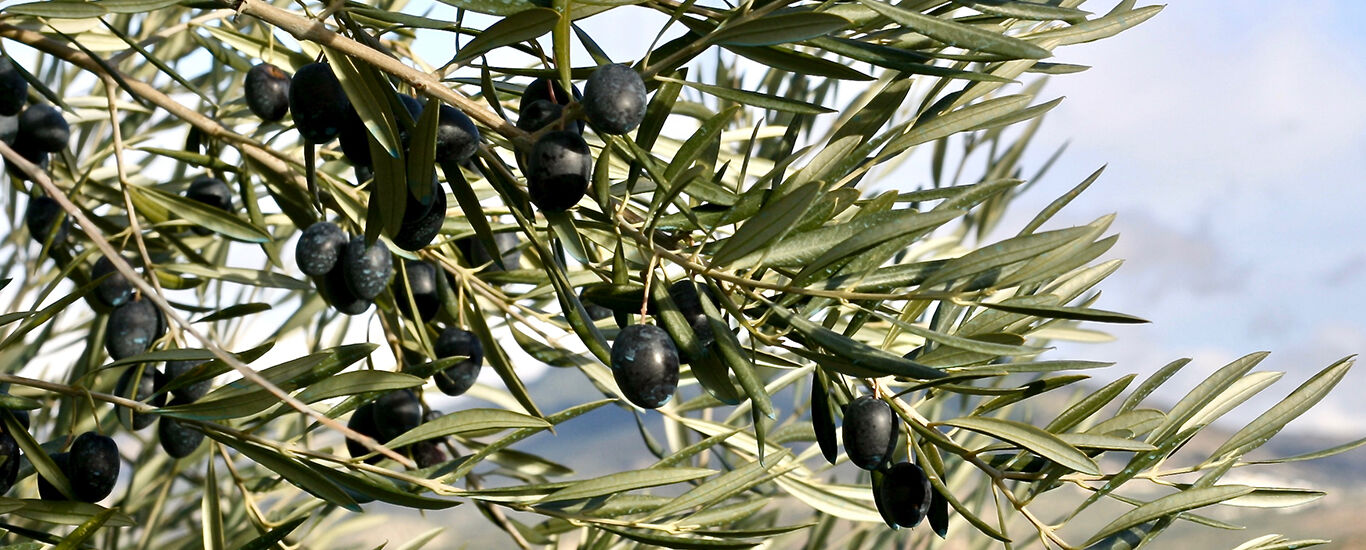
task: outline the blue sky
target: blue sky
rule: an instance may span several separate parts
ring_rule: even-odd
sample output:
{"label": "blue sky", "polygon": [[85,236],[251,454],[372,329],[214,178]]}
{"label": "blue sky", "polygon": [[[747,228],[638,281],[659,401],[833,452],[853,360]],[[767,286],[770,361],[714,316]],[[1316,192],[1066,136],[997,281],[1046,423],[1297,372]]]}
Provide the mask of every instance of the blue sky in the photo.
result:
{"label": "blue sky", "polygon": [[[1113,229],[1122,236],[1111,256],[1127,259],[1124,267],[1104,284],[1100,306],[1136,314],[1155,321],[1150,325],[1114,328],[1116,343],[1060,346],[1059,352],[1120,362],[1117,370],[1148,372],[1179,356],[1196,359],[1175,382],[1186,389],[1231,359],[1259,349],[1274,352],[1259,368],[1288,374],[1237,415],[1257,414],[1325,365],[1366,349],[1366,246],[1360,219],[1366,199],[1366,102],[1359,97],[1366,86],[1366,42],[1351,22],[1361,20],[1366,4],[1345,1],[1243,2],[1234,10],[1219,2],[1175,2],[1142,26],[1109,40],[1064,48],[1057,60],[1094,66],[1084,73],[1053,78],[1043,98],[1068,97],[1049,117],[1036,140],[1035,165],[1059,143],[1071,141],[1063,160],[1020,206],[1021,214],[1035,210],[1106,162],[1110,166],[1100,180],[1059,218],[1068,224],[1083,223],[1108,212],[1119,213]],[[1355,371],[1324,404],[1291,427],[1360,437],[1366,426],[1355,403],[1366,374]]]}

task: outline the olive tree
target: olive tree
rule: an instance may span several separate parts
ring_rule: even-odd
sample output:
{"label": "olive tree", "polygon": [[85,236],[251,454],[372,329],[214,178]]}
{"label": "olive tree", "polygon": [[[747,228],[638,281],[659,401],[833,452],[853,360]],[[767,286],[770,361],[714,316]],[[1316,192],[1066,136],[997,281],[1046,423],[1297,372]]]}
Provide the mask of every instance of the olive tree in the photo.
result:
{"label": "olive tree", "polygon": [[[1106,324],[1145,321],[1098,305],[1100,283],[1118,268],[1108,216],[1077,227],[1056,227],[1053,217],[1101,175],[1099,170],[1021,224],[1003,214],[1053,163],[1026,167],[1025,150],[1055,100],[1040,97],[1043,78],[1086,70],[1065,60],[1069,46],[1112,37],[1162,10],[1125,1],[1091,13],[1079,1],[862,1],[444,0],[437,4],[186,0],[12,2],[0,10],[0,147],[8,172],[3,338],[0,530],[13,548],[340,548],[346,524],[398,508],[486,518],[508,546],[725,548],[932,547],[949,537],[959,547],[1130,548],[1147,544],[1178,520],[1233,529],[1197,509],[1231,503],[1302,505],[1323,492],[1221,483],[1230,470],[1348,451],[1360,441],[1303,457],[1243,458],[1324,397],[1349,369],[1350,358],[1328,366],[1238,430],[1205,429],[1279,377],[1253,370],[1264,354],[1241,357],[1190,389],[1167,383],[1188,361],[1087,384],[1108,362],[1044,355],[1052,340],[1089,337]],[[568,439],[537,455],[519,443],[580,424],[591,411],[617,408],[637,421],[647,467],[581,476],[561,463],[572,454],[603,453]],[[553,388],[527,389],[534,361],[594,388],[560,411],[542,408]],[[627,55],[586,31],[586,20],[607,21],[634,46]],[[1242,549],[1316,545],[1256,532]],[[393,543],[416,549],[432,539],[431,532]],[[1216,442],[1187,447],[1202,432]]]}

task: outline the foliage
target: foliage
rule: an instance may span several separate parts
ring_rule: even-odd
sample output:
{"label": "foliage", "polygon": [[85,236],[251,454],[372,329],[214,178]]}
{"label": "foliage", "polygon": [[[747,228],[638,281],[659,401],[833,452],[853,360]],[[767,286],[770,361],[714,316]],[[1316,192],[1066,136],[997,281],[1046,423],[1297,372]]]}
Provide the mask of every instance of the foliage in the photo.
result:
{"label": "foliage", "polygon": [[[1097,338],[1089,323],[1134,323],[1143,319],[1098,308],[1097,285],[1121,263],[1099,260],[1115,242],[1108,216],[1078,227],[1045,229],[1052,217],[1101,175],[1099,170],[1017,229],[1002,227],[1010,202],[1047,174],[1048,163],[1025,178],[1021,157],[1054,101],[1040,99],[1043,78],[1087,69],[1048,59],[1064,46],[1108,38],[1158,14],[1125,0],[1104,14],[1082,11],[1079,0],[757,2],[441,0],[457,9],[451,21],[399,0],[316,4],[246,0],[100,0],[13,3],[0,10],[0,42],[31,84],[30,101],[56,104],[73,126],[72,141],[31,184],[11,176],[9,215],[16,228],[4,245],[9,296],[0,351],[10,392],[0,406],[34,411],[31,431],[5,416],[24,456],[13,498],[0,499],[6,542],[118,548],[342,547],[344,529],[371,500],[417,510],[479,511],[518,545],[630,546],[862,548],[933,544],[929,530],[889,530],[875,506],[870,474],[853,469],[833,447],[842,405],[869,393],[888,402],[900,420],[897,460],[915,460],[951,509],[930,520],[937,533],[987,546],[1129,548],[1149,542],[1177,520],[1233,528],[1192,511],[1215,504],[1298,505],[1323,495],[1311,490],[1220,484],[1221,477],[1332,389],[1353,363],[1349,358],[1329,366],[1209,453],[1180,452],[1202,429],[1279,378],[1253,369],[1264,354],[1249,355],[1219,370],[1165,410],[1149,396],[1181,394],[1164,383],[1187,362],[1176,361],[1136,386],[1133,374],[1098,388],[1083,384],[1101,362],[1041,358],[1051,340]],[[631,62],[651,92],[645,119],[631,135],[585,134],[595,160],[588,197],[567,213],[540,213],[529,204],[518,156],[538,139],[510,122],[529,77],[583,82],[596,65]],[[387,244],[434,171],[455,197],[434,245],[398,257],[436,262],[442,310],[432,324],[415,321],[396,306],[411,296],[386,289],[360,318],[334,313],[292,262],[294,235],[322,218]],[[617,330],[647,316],[693,356],[674,400],[642,423],[641,435],[658,462],[644,468],[588,478],[516,444],[603,407],[628,407],[607,364]],[[418,387],[457,358],[436,360],[432,342],[446,325],[471,329],[503,387],[477,386],[471,393],[497,407],[465,407],[402,434],[389,447],[437,440],[453,458],[425,468],[366,437],[378,463],[346,455],[341,420],[385,390]],[[333,145],[305,145],[289,121],[262,123],[245,105],[242,80],[262,60],[293,71],[317,59],[328,59],[368,130],[374,179],[358,178]],[[116,433],[129,475],[102,505],[37,500],[36,471],[56,472],[50,457],[88,430]],[[114,361],[103,351],[108,310],[92,301],[91,264],[105,255],[168,317],[169,332],[147,353]],[[161,407],[115,394],[115,380],[129,365],[211,359],[177,384],[214,379],[213,391],[198,401]],[[471,163],[433,165],[434,117],[409,117],[393,91],[456,107],[478,123],[485,139]],[[600,391],[561,411],[542,410],[514,363],[513,347],[553,367],[577,370]],[[621,18],[646,10],[668,17],[636,59],[612,59],[580,25],[586,17]],[[119,427],[117,410],[151,413],[207,434],[208,442],[181,460],[167,458],[152,435]],[[64,241],[16,229],[28,196],[55,196],[78,227]],[[210,209],[181,196],[193,178],[205,173],[228,182],[243,213]],[[697,281],[714,343],[702,342],[665,288],[680,280]],[[495,251],[501,234],[516,234],[522,265],[481,267],[460,238]],[[1102,500],[1122,503],[1128,511],[1061,532],[1070,519]],[[415,41],[432,37],[459,46],[424,59]],[[1067,509],[1043,507],[1036,498],[1053,491],[1070,494]],[[1269,534],[1245,548],[1289,548],[1285,539]],[[918,152],[929,173],[914,173],[902,164]],[[24,365],[58,363],[61,369],[20,373]],[[37,169],[2,145],[8,164]],[[614,315],[594,321],[586,306],[611,308]],[[145,282],[115,250],[147,268]],[[403,548],[419,548],[434,535],[423,533]],[[1060,408],[1055,389],[1076,395]],[[582,116],[571,102],[562,121]]]}

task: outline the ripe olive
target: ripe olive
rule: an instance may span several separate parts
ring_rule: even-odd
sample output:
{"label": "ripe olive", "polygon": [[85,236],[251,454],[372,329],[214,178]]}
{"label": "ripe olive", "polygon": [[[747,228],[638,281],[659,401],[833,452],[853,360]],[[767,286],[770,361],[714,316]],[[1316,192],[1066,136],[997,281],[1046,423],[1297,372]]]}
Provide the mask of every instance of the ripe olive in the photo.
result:
{"label": "ripe olive", "polygon": [[293,77],[289,89],[289,105],[296,127],[305,140],[317,144],[327,143],[337,136],[353,107],[329,64],[319,62],[306,65],[298,70]]}
{"label": "ripe olive", "polygon": [[[186,402],[193,402],[204,396],[211,389],[212,379],[207,379],[171,390],[171,392],[178,400]],[[173,382],[196,367],[207,362],[207,360],[178,360],[174,361],[167,361],[165,375],[168,383]]]}
{"label": "ripe olive", "polygon": [[501,268],[493,261],[493,257],[479,239],[475,237],[466,237],[456,240],[455,244],[471,268],[484,265],[483,271],[487,272],[518,269],[520,265],[521,250],[518,248],[519,242],[516,232],[500,232],[493,234],[493,240],[501,257],[503,267]]}
{"label": "ripe olive", "polygon": [[245,100],[251,111],[263,120],[272,122],[281,120],[289,111],[289,94],[291,79],[289,75],[277,66],[269,63],[261,63],[252,67],[248,72],[245,79]]}
{"label": "ripe olive", "polygon": [[921,468],[912,462],[901,462],[892,466],[883,473],[881,484],[878,488],[878,503],[885,515],[901,527],[912,528],[918,525],[930,510],[933,492],[930,482]]}
{"label": "ripe olive", "polygon": [[96,287],[96,297],[105,304],[111,307],[116,307],[128,301],[134,296],[135,288],[131,282],[120,272],[115,269],[112,263],[107,257],[101,256],[93,265],[90,278],[95,279],[107,275]]}
{"label": "ripe olive", "polygon": [[226,183],[218,178],[206,175],[200,175],[193,180],[186,192],[186,197],[191,199],[227,212],[233,212],[232,190]]}
{"label": "ripe olive", "polygon": [[64,242],[71,229],[71,222],[59,204],[52,198],[45,196],[35,196],[30,198],[25,215],[25,223],[33,239],[40,244],[45,243],[51,234],[51,244],[55,246]]}
{"label": "ripe olive", "polygon": [[440,107],[436,142],[435,157],[436,163],[445,163],[449,162],[460,163],[464,162],[474,155],[478,148],[478,144],[481,138],[478,129],[470,118],[458,109],[444,104]]}
{"label": "ripe olive", "polygon": [[531,202],[544,212],[563,212],[577,204],[587,191],[590,180],[593,160],[588,146],[580,135],[569,131],[555,131],[542,136],[533,147],[527,163],[527,184]]}
{"label": "ripe olive", "polygon": [[520,111],[516,126],[527,132],[535,132],[559,120],[563,113],[563,106],[548,100],[543,99],[532,102],[524,109]]}
{"label": "ripe olive", "polygon": [[70,127],[60,111],[50,105],[42,104],[34,104],[25,109],[19,116],[17,142],[37,150],[50,153],[62,151],[66,147],[70,137]]}
{"label": "ripe olive", "polygon": [[643,81],[635,70],[623,64],[608,64],[600,67],[590,76],[585,86],[583,103],[584,111],[595,130],[600,133],[617,135],[626,133],[638,127],[644,117],[646,108],[646,89]]}
{"label": "ripe olive", "polygon": [[364,236],[358,236],[352,238],[342,253],[341,262],[347,286],[355,297],[367,300],[372,300],[381,293],[388,284],[393,271],[392,254],[382,241],[367,246]]}
{"label": "ripe olive", "polygon": [[475,383],[482,366],[484,356],[481,341],[472,332],[454,327],[449,327],[441,332],[434,344],[434,351],[438,358],[463,356],[467,358],[433,376],[439,389],[447,395],[456,396],[463,394]]}
{"label": "ripe olive", "polygon": [[[699,345],[706,351],[715,341],[715,336],[710,323],[703,310],[697,284],[692,281],[684,279],[671,284],[668,290],[670,297],[691,326]],[[689,364],[694,358],[685,356],[685,352],[680,349],[680,362]],[[712,299],[710,288],[703,285],[702,290]]]}
{"label": "ripe olive", "polygon": [[[372,438],[379,439],[379,433],[374,422],[373,407],[373,402],[368,402],[358,407],[353,413],[346,426],[354,431]],[[349,455],[354,458],[362,456],[371,452],[357,440],[346,438],[346,445]],[[383,457],[378,455],[366,460],[367,463],[378,463]]]}
{"label": "ripe olive", "polygon": [[895,414],[886,402],[871,396],[862,396],[849,404],[844,414],[843,434],[845,450],[853,464],[866,470],[876,470],[888,460],[893,452],[897,437],[898,428]]}
{"label": "ripe olive", "polygon": [[610,357],[614,378],[627,399],[638,406],[648,409],[659,408],[669,401],[677,388],[679,377],[679,362],[675,344],[666,331],[654,325],[635,324],[621,330],[612,345]]}
{"label": "ripe olive", "polygon": [[428,262],[404,260],[402,272],[394,278],[393,289],[394,299],[398,308],[405,316],[413,317],[413,308],[408,299],[411,292],[412,304],[416,305],[419,318],[423,321],[430,321],[439,310],[441,304],[437,286],[438,269]]}
{"label": "ripe olive", "polygon": [[[148,401],[165,383],[165,377],[158,369],[149,366],[135,365],[126,369],[117,381],[115,393],[120,396],[160,407],[164,405],[166,399],[165,394],[160,394]],[[140,430],[147,427],[157,420],[157,415],[136,412],[120,407],[118,416],[121,423],[133,430]]]}
{"label": "ripe olive", "polygon": [[[49,480],[40,473],[38,476],[38,486],[41,500],[63,501],[67,499]],[[70,482],[69,466],[69,452],[50,453],[49,457],[52,461],[63,474]]]}
{"label": "ripe olive", "polygon": [[312,277],[325,301],[339,312],[349,315],[358,315],[368,310],[373,301],[355,295],[348,285],[344,262],[338,261],[334,267],[324,275]]}
{"label": "ripe olive", "polygon": [[[526,113],[532,103],[542,99],[561,106],[568,105],[573,100],[578,100],[583,97],[576,85],[571,87],[572,95],[566,92],[556,79],[537,78],[527,85],[519,101],[518,113]],[[585,124],[582,120],[578,120],[570,127],[565,129],[582,134]],[[520,120],[522,115],[518,115]]]}
{"label": "ripe olive", "polygon": [[116,360],[145,352],[155,340],[161,337],[165,332],[164,320],[160,311],[149,299],[141,298],[124,303],[115,308],[108,318],[106,326],[105,347],[111,357]]}
{"label": "ripe olive", "polygon": [[[167,416],[160,419],[158,426],[158,435],[160,446],[170,456],[176,459],[185,458],[194,452],[202,443],[205,437],[204,433],[173,417]],[[173,405],[186,404],[191,401],[177,398],[170,403]]]}
{"label": "ripe olive", "polygon": [[[49,153],[42,151],[31,145],[20,142],[17,137],[14,140],[13,150],[26,160],[34,165],[41,171],[46,171],[50,164],[50,157]],[[6,160],[5,165],[6,172],[16,181],[31,181],[29,174],[21,170],[17,165],[13,164]]]}
{"label": "ripe olive", "polygon": [[303,231],[296,246],[295,255],[296,262],[301,270],[306,274],[312,276],[319,276],[330,272],[337,264],[342,252],[349,239],[340,227],[333,223],[322,221],[313,224]]}
{"label": "ripe olive", "polygon": [[77,437],[70,449],[67,466],[64,472],[71,483],[76,498],[81,501],[92,503],[102,500],[111,493],[117,481],[121,461],[116,444],[112,438],[92,432],[86,432]]}
{"label": "ripe olive", "polygon": [[415,199],[411,194],[407,195],[408,201],[400,228],[394,235],[392,240],[396,246],[409,251],[418,251],[430,244],[439,233],[446,218],[448,203],[444,189],[433,176],[430,201],[424,205]]}
{"label": "ripe olive", "polygon": [[410,389],[401,389],[388,392],[375,399],[371,412],[378,439],[382,442],[386,442],[420,425],[423,417],[420,402],[415,392]]}
{"label": "ripe olive", "polygon": [[9,56],[2,56],[0,60],[0,116],[14,116],[20,113],[23,109],[27,98],[28,82],[15,66]]}

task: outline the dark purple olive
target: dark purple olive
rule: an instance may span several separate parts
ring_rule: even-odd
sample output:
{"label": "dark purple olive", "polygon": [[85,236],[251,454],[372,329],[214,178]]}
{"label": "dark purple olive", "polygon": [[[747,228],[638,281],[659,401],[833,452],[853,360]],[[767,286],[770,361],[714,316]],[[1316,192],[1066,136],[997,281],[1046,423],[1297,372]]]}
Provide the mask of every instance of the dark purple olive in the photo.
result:
{"label": "dark purple olive", "polygon": [[340,148],[347,160],[357,167],[372,168],[373,164],[368,138],[369,132],[359,114],[353,109],[349,109],[344,115],[344,119],[340,124],[338,136]]}
{"label": "dark purple olive", "polygon": [[406,450],[419,468],[427,468],[445,462],[447,459],[446,455],[436,440],[424,440],[408,446]]}
{"label": "dark purple olive", "polygon": [[610,309],[590,300],[585,297],[585,290],[580,290],[579,297],[580,301],[591,319],[595,321],[607,318],[612,316],[614,312]]}
{"label": "dark purple olive", "polygon": [[[185,196],[190,199],[229,213],[234,211],[231,188],[223,181],[215,177],[204,175],[194,178],[187,190]],[[197,226],[193,228],[195,234],[204,235],[211,233],[209,229]]]}
{"label": "dark purple olive", "polygon": [[[671,284],[668,290],[670,297],[688,322],[694,333],[699,346],[705,351],[716,341],[709,319],[704,315],[697,284],[692,281],[684,279]],[[680,360],[684,363],[689,363],[695,358],[685,357],[686,353],[680,349]],[[703,290],[713,301],[709,287],[703,286]]]}
{"label": "dark purple olive", "polygon": [[[117,381],[115,394],[133,400],[143,402],[158,407],[164,406],[166,400],[165,393],[155,394],[165,383],[165,377],[158,369],[148,366],[136,365],[127,368]],[[142,430],[157,420],[157,415],[135,412],[125,408],[119,408],[119,420],[126,427],[132,430]]]}
{"label": "dark purple olive", "polygon": [[421,404],[415,392],[410,389],[401,389],[388,392],[375,399],[371,412],[379,441],[386,442],[420,425],[422,421],[422,415]]}
{"label": "dark purple olive", "polygon": [[58,152],[65,149],[70,138],[70,127],[60,111],[50,105],[42,104],[34,104],[25,109],[19,116],[17,143],[41,151],[51,153]]}
{"label": "dark purple olive", "polygon": [[[46,171],[50,165],[50,157],[49,153],[42,151],[31,145],[26,144],[16,138],[12,148],[22,157],[29,162],[35,165],[41,171]],[[10,175],[13,180],[20,181],[32,181],[31,177],[17,166],[6,160],[5,165],[6,173]]]}
{"label": "dark purple olive", "polygon": [[117,482],[121,461],[117,446],[112,438],[92,432],[86,432],[77,437],[70,449],[66,473],[77,499],[84,502],[95,503],[110,495]]}
{"label": "dark purple olive", "polygon": [[[527,132],[534,132],[546,127],[560,120],[563,113],[563,106],[547,100],[538,100],[531,103],[524,109],[520,111],[516,126],[520,129]],[[556,128],[561,130],[564,128]]]}
{"label": "dark purple olive", "polygon": [[851,402],[845,410],[843,429],[844,444],[846,452],[853,464],[866,470],[876,470],[889,460],[894,450],[898,430],[897,419],[890,406],[885,402],[871,396],[863,396]]}
{"label": "dark purple olive", "polygon": [[233,211],[232,193],[231,189],[223,180],[207,175],[202,175],[195,178],[191,183],[186,193],[186,197],[201,203],[229,212]]}
{"label": "dark purple olive", "polygon": [[884,514],[901,527],[912,528],[918,525],[930,510],[933,491],[930,482],[921,468],[910,462],[901,462],[892,466],[884,473],[878,491],[878,505],[886,509]]}
{"label": "dark purple olive", "polygon": [[666,331],[654,325],[635,324],[621,330],[611,347],[610,364],[615,380],[627,399],[638,406],[648,409],[656,409],[667,403],[672,397],[677,387],[679,378],[679,363],[675,344]]}
{"label": "dark purple olive", "polygon": [[349,240],[344,231],[334,223],[324,221],[315,223],[303,231],[296,246],[295,259],[301,271],[310,276],[319,276],[328,273],[338,264],[342,251]]}
{"label": "dark purple olive", "polygon": [[[160,419],[158,427],[158,437],[161,448],[172,458],[179,459],[187,457],[202,445],[205,437],[204,433],[173,417],[165,416]],[[192,401],[177,398],[171,402],[172,406],[176,405],[187,404]]]}
{"label": "dark purple olive", "polygon": [[71,222],[59,204],[52,198],[45,196],[35,196],[30,198],[25,215],[26,226],[34,240],[40,244],[45,243],[51,234],[51,244],[55,246],[64,242],[71,229]]}
{"label": "dark purple olive", "polygon": [[[323,275],[312,277],[325,301],[339,312],[349,315],[358,315],[368,310],[373,301],[355,295],[348,284],[344,262],[338,261],[330,271]],[[342,248],[342,255],[344,253],[349,244]]]}
{"label": "dark purple olive", "polygon": [[289,91],[289,107],[298,130],[305,140],[317,144],[326,143],[337,137],[352,108],[351,104],[340,82],[328,64],[319,62],[306,65],[298,70],[291,80]]}
{"label": "dark purple olive", "polygon": [[[68,499],[44,476],[40,473],[38,476],[38,487],[41,500],[58,501],[64,501]],[[49,457],[61,472],[70,480],[70,476],[68,472],[69,452],[50,453]]]}
{"label": "dark purple olive", "polygon": [[[204,396],[211,389],[212,379],[207,379],[174,389],[170,392],[178,399],[185,402],[193,402]],[[167,361],[165,374],[168,383],[174,382],[177,378],[186,374],[198,366],[207,362],[207,360],[185,360]]]}
{"label": "dark purple olive", "polygon": [[[374,422],[373,407],[373,402],[369,402],[358,407],[353,413],[347,424],[348,428],[363,435],[379,440],[379,433]],[[353,459],[365,455],[371,452],[357,440],[346,438],[346,446],[349,454]],[[383,457],[378,455],[366,460],[367,463],[378,463]]]}
{"label": "dark purple olive", "polygon": [[11,117],[19,114],[25,106],[29,84],[7,55],[0,58],[0,116]]}
{"label": "dark purple olive", "polygon": [[165,333],[165,325],[161,311],[146,297],[130,301],[114,309],[107,320],[105,338],[105,347],[111,357],[116,360],[142,353],[148,350],[152,343]]}
{"label": "dark purple olive", "polygon": [[490,271],[514,270],[520,267],[521,252],[518,247],[519,241],[515,232],[500,232],[493,235],[493,240],[501,256],[503,267],[501,268],[493,261],[493,257],[478,238],[473,236],[457,239],[455,244],[471,267],[485,266],[482,271]]}
{"label": "dark purple olive", "polygon": [[425,206],[409,194],[402,222],[392,239],[396,246],[409,251],[418,251],[430,244],[440,232],[446,217],[448,206],[445,190],[434,177],[432,182],[431,199]]}
{"label": "dark purple olive", "polygon": [[478,149],[478,145],[481,139],[479,131],[471,119],[463,112],[453,107],[446,105],[441,105],[439,112],[439,117],[436,142],[435,159],[438,164],[450,162],[457,163],[464,162],[473,156]]}
{"label": "dark purple olive", "polygon": [[593,159],[588,146],[580,135],[568,131],[555,131],[542,136],[533,147],[527,163],[527,184],[531,202],[544,212],[564,212],[575,206],[586,193],[590,181]]}
{"label": "dark purple olive", "polygon": [[624,134],[638,127],[644,117],[646,108],[646,89],[643,81],[635,70],[623,64],[606,64],[595,70],[586,83],[582,103],[584,111],[593,127],[598,133],[618,135]]}
{"label": "dark purple olive", "polygon": [[343,269],[347,286],[356,297],[371,301],[381,293],[388,284],[393,272],[392,254],[382,241],[367,246],[364,236],[355,236],[348,244],[341,257],[341,265]]}
{"label": "dark purple olive", "polygon": [[403,260],[403,270],[394,278],[393,289],[394,299],[399,310],[407,317],[413,317],[412,303],[416,305],[418,316],[424,322],[431,320],[440,309],[441,304],[437,286],[438,268],[427,262]]}
{"label": "dark purple olive", "polygon": [[[525,113],[533,102],[544,100],[563,106],[568,105],[573,100],[579,100],[583,97],[576,85],[571,87],[572,95],[566,92],[556,79],[537,78],[526,87],[519,101],[518,112]],[[585,125],[582,120],[578,120],[568,129],[582,135]]]}
{"label": "dark purple olive", "polygon": [[111,307],[117,307],[132,299],[135,293],[135,287],[123,274],[115,269],[112,263],[107,257],[101,256],[93,265],[91,273],[92,279],[97,279],[103,276],[109,275],[96,286],[96,297],[105,304]]}
{"label": "dark purple olive", "polygon": [[441,332],[434,344],[434,351],[438,359],[462,356],[468,358],[435,374],[434,379],[439,389],[444,393],[451,396],[461,395],[474,385],[482,366],[484,355],[481,341],[472,332],[454,327],[448,327]]}
{"label": "dark purple olive", "polygon": [[251,111],[264,121],[273,122],[281,120],[289,112],[289,95],[291,76],[278,67],[269,63],[261,63],[252,67],[248,72],[245,79],[245,99]]}

